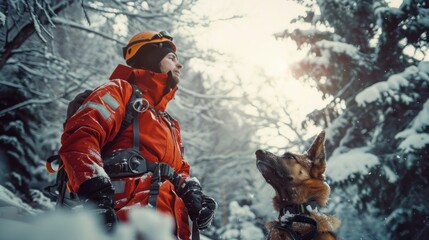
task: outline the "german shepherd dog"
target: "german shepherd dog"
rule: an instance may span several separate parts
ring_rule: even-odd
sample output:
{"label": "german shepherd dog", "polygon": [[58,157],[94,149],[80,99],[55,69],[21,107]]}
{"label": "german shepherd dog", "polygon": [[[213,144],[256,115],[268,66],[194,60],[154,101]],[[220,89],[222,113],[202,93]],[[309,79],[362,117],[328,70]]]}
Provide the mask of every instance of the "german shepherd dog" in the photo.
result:
{"label": "german shepherd dog", "polygon": [[279,219],[266,224],[269,233],[266,239],[279,240],[311,239],[318,240],[335,240],[336,237],[333,232],[340,227],[340,221],[333,216],[319,212],[317,208],[326,206],[330,192],[330,187],[324,180],[324,174],[326,167],[325,144],[325,133],[323,130],[316,138],[305,154],[296,154],[287,152],[281,156],[277,156],[267,151],[259,150],[255,151],[256,157],[256,164],[258,169],[265,179],[275,190],[275,195],[273,199],[273,207],[279,214]]}

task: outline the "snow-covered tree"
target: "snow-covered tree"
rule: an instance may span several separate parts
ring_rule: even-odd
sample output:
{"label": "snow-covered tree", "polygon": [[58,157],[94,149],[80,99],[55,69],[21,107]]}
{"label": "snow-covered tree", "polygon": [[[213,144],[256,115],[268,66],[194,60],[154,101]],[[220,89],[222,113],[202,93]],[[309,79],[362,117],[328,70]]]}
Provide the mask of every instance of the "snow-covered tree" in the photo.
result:
{"label": "snow-covered tree", "polygon": [[[307,1],[301,0],[297,2],[308,4],[306,15],[295,19],[307,27],[277,34],[278,37],[285,37],[293,39],[299,47],[308,49],[308,55],[292,68],[296,77],[305,80],[318,89],[330,102],[325,108],[311,112],[307,120],[327,129],[328,170],[327,175],[334,190],[332,203],[338,205],[335,209],[344,220],[340,235],[347,239],[371,238],[380,239],[415,239],[428,229],[429,221],[428,201],[429,147],[429,117],[428,113],[429,71],[428,62],[421,61],[427,57],[429,32],[429,5],[427,1],[419,0],[403,1],[399,8],[391,8],[385,1],[379,0],[360,1],[340,0],[325,0]],[[370,221],[356,221],[360,216]]]}
{"label": "snow-covered tree", "polygon": [[[241,121],[240,101],[242,96],[240,85],[227,85],[222,77],[214,77],[206,72],[188,67],[191,61],[203,61],[204,66],[215,60],[210,52],[202,52],[195,48],[192,37],[188,32],[182,31],[182,26],[198,24],[200,19],[190,18],[192,14],[187,11],[196,1],[191,0],[178,1],[43,1],[42,6],[36,1],[2,1],[0,20],[2,55],[0,69],[0,158],[1,184],[21,198],[23,202],[37,209],[50,209],[40,190],[55,179],[46,172],[44,160],[59,148],[59,140],[65,118],[67,104],[78,93],[86,89],[92,89],[108,79],[111,72],[118,63],[123,63],[121,48],[131,36],[138,32],[148,30],[167,30],[174,36],[180,60],[184,67],[182,74],[188,78],[183,79],[174,101],[169,106],[169,112],[181,122],[183,142],[185,147],[185,158],[192,164],[192,174],[200,178],[206,194],[215,197],[220,207],[214,225],[219,227],[228,216],[228,203],[233,200],[250,203],[248,199],[250,195],[254,191],[251,171],[255,169],[252,154],[255,149],[249,142],[255,129]],[[17,40],[11,44],[14,34]],[[56,10],[58,5],[64,7]]]}
{"label": "snow-covered tree", "polygon": [[256,216],[250,209],[248,205],[239,206],[239,202],[233,201],[229,203],[229,209],[230,213],[229,215],[227,224],[219,230],[218,229],[219,239],[238,240],[259,240],[264,238],[264,235],[261,229],[254,224]]}
{"label": "snow-covered tree", "polygon": [[[2,175],[1,183],[20,196],[28,203],[35,203],[31,193],[33,188],[41,189],[50,179],[44,168],[44,159],[55,152],[58,148],[60,136],[68,102],[78,93],[86,89],[91,89],[107,80],[115,65],[123,62],[121,49],[129,38],[136,33],[147,30],[166,30],[172,33],[179,48],[180,61],[186,66],[191,57],[198,56],[190,37],[180,32],[180,26],[196,24],[199,19],[190,19],[185,16],[193,15],[187,11],[195,1],[167,1],[42,1],[5,1],[1,3],[0,28],[1,57],[0,80],[0,145],[1,167]],[[198,158],[213,155],[212,151],[221,137],[213,137],[217,130],[227,127],[225,123],[219,122],[221,111],[213,111],[223,98],[228,99],[225,92],[219,88],[208,90],[198,72],[185,68],[182,75],[192,78],[183,80],[183,87],[176,96],[177,102],[171,105],[170,110],[182,123],[185,146],[191,150],[186,152],[187,159],[193,163],[197,162]]]}

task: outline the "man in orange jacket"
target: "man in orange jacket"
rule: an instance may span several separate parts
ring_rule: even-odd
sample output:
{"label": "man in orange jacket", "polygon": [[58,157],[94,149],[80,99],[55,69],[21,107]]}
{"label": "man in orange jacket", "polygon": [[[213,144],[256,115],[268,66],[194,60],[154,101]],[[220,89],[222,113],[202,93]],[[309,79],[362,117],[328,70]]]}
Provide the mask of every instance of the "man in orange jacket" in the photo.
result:
{"label": "man in orange jacket", "polygon": [[[195,225],[201,229],[207,228],[212,221],[216,205],[214,200],[204,195],[197,179],[190,177],[190,166],[183,158],[183,150],[179,123],[165,112],[168,102],[174,97],[180,77],[182,67],[176,55],[176,47],[171,38],[166,32],[143,32],[135,35],[124,49],[124,58],[129,66],[119,65],[110,77],[110,81],[94,90],[76,112],[67,120],[61,140],[62,146],[59,152],[69,179],[68,184],[71,190],[77,194],[84,205],[92,205],[102,209],[105,223],[109,225],[114,224],[117,218],[126,221],[127,213],[132,206],[150,205],[159,211],[169,214],[176,223],[175,235],[181,239],[191,239],[189,216]],[[127,126],[122,126],[125,118],[130,116],[129,111],[133,111],[133,122]],[[136,93],[140,97],[133,97]]]}

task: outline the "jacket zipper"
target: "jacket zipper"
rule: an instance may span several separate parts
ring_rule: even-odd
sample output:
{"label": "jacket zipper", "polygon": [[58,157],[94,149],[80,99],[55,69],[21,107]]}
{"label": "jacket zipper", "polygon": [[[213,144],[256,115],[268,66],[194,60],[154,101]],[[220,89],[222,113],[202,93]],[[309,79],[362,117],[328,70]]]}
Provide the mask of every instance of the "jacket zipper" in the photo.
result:
{"label": "jacket zipper", "polygon": [[178,145],[176,137],[177,137],[172,128],[172,123],[163,116],[162,117],[163,119],[169,129],[173,139],[174,144],[173,153],[173,159],[176,160],[176,148],[178,148]]}
{"label": "jacket zipper", "polygon": [[[178,148],[178,144],[177,142],[176,135],[173,130],[172,128],[172,124],[164,117],[165,113],[163,112],[155,111],[156,114],[158,118],[159,119],[167,126],[170,132],[173,139],[174,144],[173,149],[173,160],[177,159],[176,158],[176,148]],[[165,156],[164,157],[161,161],[162,162],[164,162]]]}

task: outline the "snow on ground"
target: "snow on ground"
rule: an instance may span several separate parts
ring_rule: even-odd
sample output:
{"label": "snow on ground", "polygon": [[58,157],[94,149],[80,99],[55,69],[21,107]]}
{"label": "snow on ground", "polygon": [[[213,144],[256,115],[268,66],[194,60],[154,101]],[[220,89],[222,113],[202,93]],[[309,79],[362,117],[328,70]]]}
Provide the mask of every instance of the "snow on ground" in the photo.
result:
{"label": "snow on ground", "polygon": [[[35,240],[77,240],[134,240],[138,239],[151,240],[171,240],[176,239],[172,234],[172,223],[169,218],[147,208],[141,208],[132,210],[132,216],[128,223],[122,223],[118,224],[116,230],[111,234],[106,233],[97,219],[92,215],[87,212],[82,211],[70,212],[53,212],[31,216],[25,221],[20,221],[9,219],[5,219],[0,215],[0,240],[26,240],[30,239]],[[201,234],[200,240],[209,240],[211,239]],[[0,207],[0,213],[4,210]]]}
{"label": "snow on ground", "polygon": [[[54,211],[44,212],[34,209],[1,185],[0,186],[0,240],[25,240],[29,239],[36,240],[73,240],[77,239],[82,240],[133,240],[137,239],[154,240],[172,240],[176,238],[173,235],[173,221],[167,216],[159,213],[149,208],[138,208],[130,209],[129,221],[125,223],[119,223],[112,234],[107,234],[104,229],[99,219],[87,211],[81,210],[65,211]],[[209,240],[208,238],[202,237],[201,239]]]}
{"label": "snow on ground", "polygon": [[1,209],[0,214],[0,218],[9,218],[16,219],[23,215],[33,215],[41,211],[34,210],[32,207],[25,203],[18,197],[10,191],[1,185],[0,186],[0,207]]}
{"label": "snow on ground", "polygon": [[[86,211],[62,211],[50,212],[29,216],[23,221],[0,218],[0,224],[1,240],[24,240],[28,239],[37,240],[73,240],[77,239],[82,240],[133,240],[137,239],[154,240],[173,240],[173,225],[170,218],[160,214],[149,208],[138,208],[131,210],[129,222],[123,223],[119,223],[112,234],[107,234],[98,219],[93,215]],[[0,207],[0,212],[2,211],[2,207]]]}

